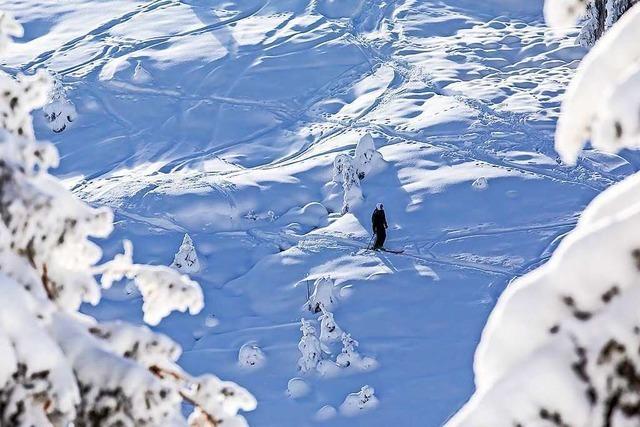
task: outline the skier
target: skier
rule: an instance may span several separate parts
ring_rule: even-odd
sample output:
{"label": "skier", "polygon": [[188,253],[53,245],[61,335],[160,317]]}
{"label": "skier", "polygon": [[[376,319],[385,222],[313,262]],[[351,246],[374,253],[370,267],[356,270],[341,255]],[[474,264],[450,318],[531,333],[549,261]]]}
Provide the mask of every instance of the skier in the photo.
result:
{"label": "skier", "polygon": [[375,250],[382,249],[386,238],[386,230],[388,227],[384,210],[382,203],[378,203],[372,215],[372,228],[376,238],[373,248]]}

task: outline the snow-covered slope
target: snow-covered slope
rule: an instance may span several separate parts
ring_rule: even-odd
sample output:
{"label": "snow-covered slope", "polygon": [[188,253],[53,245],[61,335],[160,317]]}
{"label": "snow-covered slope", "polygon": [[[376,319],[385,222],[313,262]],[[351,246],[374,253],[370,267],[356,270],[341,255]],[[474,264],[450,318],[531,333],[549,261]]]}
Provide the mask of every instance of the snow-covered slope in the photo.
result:
{"label": "snow-covered slope", "polygon": [[[439,426],[473,394],[472,360],[482,327],[496,299],[510,280],[545,261],[560,238],[574,226],[579,212],[598,192],[636,169],[632,154],[606,155],[591,151],[573,168],[561,166],[551,142],[561,94],[583,52],[569,39],[555,39],[541,23],[542,1],[296,0],[189,1],[76,0],[40,2],[0,0],[0,8],[11,11],[25,27],[26,34],[3,61],[9,69],[31,72],[43,66],[57,72],[78,116],[62,133],[53,134],[43,116],[35,125],[39,138],[56,142],[63,160],[57,172],[81,199],[113,208],[119,221],[113,237],[104,244],[107,254],[120,250],[122,237],[133,239],[139,260],[170,264],[186,232],[192,237],[201,269],[195,276],[205,288],[207,308],[197,317],[173,315],[158,327],[185,347],[181,363],[194,374],[211,371],[246,386],[258,399],[260,407],[246,418],[255,426],[301,426],[313,424],[316,411],[326,404],[338,408],[348,394],[373,386],[379,405],[356,421],[358,425]],[[297,400],[287,397],[287,383],[297,372],[300,318],[317,319],[304,308],[311,283],[324,275],[335,279],[340,303],[332,310],[337,324],[360,343],[359,353],[376,358],[378,368],[364,372],[349,371],[332,378],[306,377],[310,392]],[[360,182],[364,200],[354,212],[341,216],[341,189],[330,185],[336,155],[353,153],[357,141],[369,132],[386,165]],[[140,299],[125,285],[110,290],[101,306],[86,309],[103,319],[137,319]],[[370,239],[370,214],[377,202],[384,202],[389,223],[388,247],[406,249],[403,255],[363,252]],[[353,425],[355,421],[338,413],[330,425]],[[258,364],[237,363],[240,349],[246,343],[243,361],[264,357]]]}

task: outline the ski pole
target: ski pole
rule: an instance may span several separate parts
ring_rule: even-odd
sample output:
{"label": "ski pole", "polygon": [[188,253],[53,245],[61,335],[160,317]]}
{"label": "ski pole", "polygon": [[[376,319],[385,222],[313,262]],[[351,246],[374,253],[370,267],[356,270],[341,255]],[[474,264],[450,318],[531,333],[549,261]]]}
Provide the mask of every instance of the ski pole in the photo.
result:
{"label": "ski pole", "polygon": [[373,244],[373,239],[374,239],[376,235],[375,232],[372,236],[372,237],[367,247],[367,250],[370,250],[371,248],[372,242]]}

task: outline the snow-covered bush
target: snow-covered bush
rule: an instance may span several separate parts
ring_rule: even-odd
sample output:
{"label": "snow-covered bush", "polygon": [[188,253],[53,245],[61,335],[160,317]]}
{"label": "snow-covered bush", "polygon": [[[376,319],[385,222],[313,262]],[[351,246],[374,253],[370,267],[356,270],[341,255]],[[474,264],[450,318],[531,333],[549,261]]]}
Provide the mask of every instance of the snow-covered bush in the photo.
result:
{"label": "snow-covered bush", "polygon": [[298,361],[298,369],[304,373],[308,373],[314,371],[322,358],[321,344],[316,335],[316,330],[310,322],[304,319],[301,319],[301,328],[302,336],[298,346],[301,356]]}
{"label": "snow-covered bush", "polygon": [[333,343],[341,339],[343,333],[341,329],[337,324],[334,319],[333,313],[329,312],[322,304],[321,309],[322,314],[319,316],[318,320],[320,323],[320,342],[325,345]]}
{"label": "snow-covered bush", "polygon": [[[93,208],[74,197],[48,170],[58,165],[58,153],[53,145],[35,142],[30,111],[45,105],[50,86],[49,77],[45,72],[14,78],[0,71],[0,292],[3,302],[0,306],[0,426],[134,425],[139,426],[187,425],[182,415],[182,403],[189,403],[195,407],[192,425],[218,425],[225,420],[231,425],[247,425],[237,411],[252,410],[257,403],[246,390],[212,376],[192,377],[176,364],[181,349],[168,338],[146,328],[120,323],[101,323],[77,311],[82,303],[98,304],[102,288],[108,287],[116,280],[127,278],[135,282],[142,296],[145,321],[154,325],[174,310],[199,312],[203,305],[203,295],[199,285],[169,267],[133,264],[131,243],[125,243],[125,253],[102,265],[96,265],[103,253],[91,239],[105,237],[113,230],[113,215],[109,209]],[[11,36],[21,36],[21,26],[5,14],[0,14],[0,48],[5,47]]]}
{"label": "snow-covered bush", "polygon": [[337,290],[336,289],[334,280],[329,277],[319,277],[314,283],[314,290],[306,305],[308,310],[314,313],[318,313],[322,311],[322,307],[330,311],[338,304],[338,298],[336,295]]}
{"label": "snow-covered bush", "polygon": [[341,353],[337,356],[336,361],[337,365],[343,368],[351,367],[360,370],[370,370],[377,367],[377,361],[370,357],[360,355],[357,350],[359,343],[352,338],[350,334],[343,333],[341,339],[343,347]]}
{"label": "snow-covered bush", "polygon": [[375,391],[372,386],[364,385],[359,392],[349,394],[341,405],[340,410],[341,414],[347,416],[355,416],[374,409],[378,406],[379,402],[378,398],[374,395]]}
{"label": "snow-covered bush", "polygon": [[[564,239],[547,264],[517,280],[507,288],[490,316],[477,351],[474,366],[477,393],[448,425],[504,427],[518,425],[622,427],[638,425],[640,420],[640,312],[637,307],[640,295],[640,175],[636,174],[609,188],[595,199],[584,211],[575,230]],[[556,147],[566,161],[575,162],[586,140],[591,138],[594,146],[612,151],[635,146],[640,128],[640,92],[631,83],[640,79],[640,5],[635,5],[601,39],[582,62],[566,94],[556,136]],[[559,1],[548,0],[546,14],[554,13],[552,6]],[[559,15],[567,15],[567,10],[560,10]]]}
{"label": "snow-covered bush", "polygon": [[181,272],[187,274],[193,274],[200,271],[200,264],[196,250],[192,240],[188,234],[185,234],[182,242],[177,253],[175,254],[173,262],[170,266]]}
{"label": "snow-covered bush", "polygon": [[260,347],[255,342],[251,342],[245,344],[240,348],[238,356],[238,362],[240,366],[247,368],[259,368],[263,366],[266,362],[266,357],[264,353]]}
{"label": "snow-covered bush", "polygon": [[43,108],[44,115],[52,131],[58,133],[64,131],[70,124],[76,120],[77,114],[74,104],[68,99],[66,91],[59,75],[52,73],[51,78],[53,82],[53,86],[49,96],[49,101]]}

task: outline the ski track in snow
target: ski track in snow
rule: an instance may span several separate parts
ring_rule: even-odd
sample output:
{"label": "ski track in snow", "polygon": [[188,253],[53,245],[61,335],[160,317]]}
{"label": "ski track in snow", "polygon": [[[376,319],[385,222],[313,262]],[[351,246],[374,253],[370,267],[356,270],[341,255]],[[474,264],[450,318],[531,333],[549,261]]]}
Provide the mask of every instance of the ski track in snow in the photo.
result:
{"label": "ski track in snow", "polygon": [[[63,155],[59,173],[80,198],[114,208],[118,222],[114,235],[104,245],[109,255],[119,251],[122,238],[133,239],[140,260],[169,264],[186,231],[192,236],[204,269],[194,276],[204,287],[208,306],[199,316],[173,315],[158,327],[184,345],[183,366],[194,373],[212,372],[248,387],[259,398],[259,410],[247,415],[252,426],[312,426],[314,413],[325,404],[336,406],[365,383],[374,386],[381,406],[357,421],[363,425],[441,426],[472,393],[472,357],[486,317],[509,280],[545,262],[590,199],[637,168],[634,155],[607,156],[590,150],[575,169],[560,165],[551,140],[562,92],[582,54],[569,39],[554,39],[539,19],[505,7],[505,16],[494,16],[497,0],[475,5],[469,1],[370,0],[352,18],[328,19],[318,13],[321,0],[249,0],[240,2],[159,0],[149,2],[121,0],[42,3],[26,1],[2,2],[26,27],[26,38],[6,58],[8,68],[30,72],[44,66],[60,72],[80,115],[71,128],[58,135],[50,134],[42,118],[35,119],[38,138],[54,140]],[[312,393],[296,401],[284,397],[288,380],[299,375],[296,369],[299,317],[312,318],[302,310],[309,281],[328,273],[351,292],[335,311],[336,321],[360,342],[363,354],[372,354],[380,363],[378,370],[330,379],[308,378]],[[334,156],[353,149],[360,135],[371,132],[389,167],[363,181],[365,205],[353,215],[329,216],[329,225],[294,225],[285,212],[323,198],[322,186],[330,180]],[[87,309],[100,318],[139,321],[139,300],[118,287],[106,292],[102,305]],[[405,254],[367,253],[370,209],[379,201],[386,203],[390,224],[388,247],[405,249]],[[254,373],[236,367],[238,348],[255,340],[267,355],[266,366]],[[486,176],[489,188],[476,192],[470,183]],[[206,316],[214,314],[221,324],[214,328],[205,327]],[[350,419],[338,417],[330,425],[353,425]]]}

